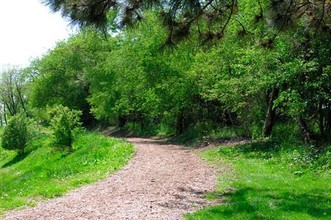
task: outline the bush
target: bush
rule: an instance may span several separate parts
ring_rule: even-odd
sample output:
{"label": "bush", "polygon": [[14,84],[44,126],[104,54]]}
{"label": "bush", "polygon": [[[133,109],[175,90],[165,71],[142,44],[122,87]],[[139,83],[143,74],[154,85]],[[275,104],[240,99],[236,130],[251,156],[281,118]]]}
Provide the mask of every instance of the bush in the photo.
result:
{"label": "bush", "polygon": [[27,120],[25,116],[20,114],[13,117],[9,122],[7,126],[6,126],[2,135],[2,146],[4,149],[11,150],[17,150],[19,154],[22,154],[27,144],[29,139],[28,126]]}
{"label": "bush", "polygon": [[58,146],[66,148],[70,151],[72,151],[72,145],[74,138],[74,133],[73,135],[74,130],[81,127],[80,118],[80,117],[82,113],[83,112],[75,110],[71,110],[67,107],[65,107],[61,105],[57,106],[56,106],[49,110],[50,120],[51,127],[53,131],[54,143]]}

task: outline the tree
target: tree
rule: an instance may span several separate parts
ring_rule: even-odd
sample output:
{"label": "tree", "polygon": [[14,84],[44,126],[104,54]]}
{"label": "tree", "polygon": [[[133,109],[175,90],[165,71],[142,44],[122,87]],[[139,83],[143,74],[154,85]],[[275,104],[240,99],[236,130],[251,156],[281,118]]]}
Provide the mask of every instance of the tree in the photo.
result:
{"label": "tree", "polygon": [[26,114],[28,113],[27,108],[27,97],[26,93],[27,81],[26,77],[24,75],[24,70],[13,67],[11,67],[1,73],[0,94],[0,98],[3,105],[4,114],[8,113],[11,117],[22,111]]}
{"label": "tree", "polygon": [[144,22],[138,24],[135,29],[127,29],[120,35],[114,38],[113,49],[108,55],[104,64],[102,64],[90,72],[91,88],[91,97],[88,99],[93,107],[92,110],[99,119],[104,119],[122,126],[127,122],[139,123],[142,130],[146,129],[151,125],[166,125],[165,120],[170,125],[177,128],[177,134],[182,133],[189,123],[188,118],[192,110],[191,106],[192,102],[194,83],[191,76],[185,73],[192,61],[196,48],[189,44],[182,43],[177,49],[172,50],[162,47],[162,40],[166,38],[166,33],[155,13],[151,13],[146,16]]}
{"label": "tree", "polygon": [[11,118],[10,122],[6,126],[2,135],[2,146],[4,149],[11,150],[17,150],[19,154],[22,154],[28,142],[29,138],[28,130],[27,121],[26,117],[22,114],[18,114]]}
{"label": "tree", "polygon": [[[147,9],[158,11],[168,29],[168,36],[167,43],[174,43],[188,36],[191,30],[197,25],[200,27],[196,30],[204,40],[220,39],[224,36],[226,28],[232,21],[237,14],[242,14],[242,11],[246,12],[241,0],[209,0],[205,1],[193,0],[168,0],[164,1],[154,0],[140,0],[135,1],[129,0],[124,1],[108,0],[97,1],[91,0],[74,0],[70,1],[60,0],[45,0],[44,3],[50,7],[53,11],[60,11],[64,17],[69,17],[74,24],[79,24],[80,26],[93,25],[100,29],[106,30],[109,23],[108,17],[112,17],[112,22],[120,21],[120,26],[131,24],[135,21],[141,20],[144,16],[144,10]],[[305,20],[307,24],[307,29],[317,30],[330,29],[331,21],[330,11],[331,5],[327,0],[314,1],[288,0],[281,1],[277,0],[258,0],[260,10],[250,16],[257,23],[264,20],[272,23],[277,30],[273,37],[269,38],[265,44],[272,44],[275,36],[281,31],[291,28],[295,28],[296,24],[301,20]],[[107,16],[110,14],[115,16]],[[244,26],[242,30],[245,31]]]}
{"label": "tree", "polygon": [[69,151],[73,151],[72,144],[74,140],[74,129],[78,128],[81,126],[80,119],[81,112],[76,110],[71,110],[67,107],[61,106],[63,105],[58,105],[49,110],[49,114],[51,119],[50,122],[52,130],[53,130],[54,142],[57,146],[68,149]]}
{"label": "tree", "polygon": [[79,35],[71,37],[68,41],[60,42],[54,49],[37,61],[34,62],[30,68],[32,75],[36,75],[35,71],[39,77],[35,77],[32,85],[31,102],[33,107],[40,108],[59,104],[67,106],[71,109],[82,110],[82,120],[85,125],[89,125],[93,123],[94,119],[90,112],[90,106],[86,99],[90,94],[90,86],[87,74],[88,71],[95,66],[97,62],[101,62],[102,58],[101,54],[106,52],[110,48],[103,47],[106,40],[103,39],[96,33],[87,30],[80,33]]}
{"label": "tree", "polygon": [[317,36],[313,33],[306,33],[301,40],[300,46],[302,49],[294,52],[295,58],[289,61],[283,61],[288,67],[288,69],[292,69],[291,74],[284,78],[284,82],[286,86],[283,91],[280,92],[278,100],[276,100],[276,104],[280,106],[284,106],[291,117],[296,118],[300,129],[306,143],[316,142],[322,142],[330,138],[330,119],[331,113],[330,109],[331,99],[331,77],[330,71],[331,61],[326,57],[331,57],[331,42],[328,34],[321,34]]}
{"label": "tree", "polygon": [[[330,5],[328,1],[274,0],[261,0],[252,2],[247,0],[176,1],[75,1],[47,0],[47,4],[56,11],[60,11],[82,27],[93,25],[106,31],[107,27],[118,24],[117,35],[109,36],[110,42],[102,41],[112,49],[106,53],[94,52],[100,59],[86,71],[90,85],[89,103],[93,106],[92,111],[98,118],[123,125],[128,121],[140,122],[142,128],[149,123],[163,124],[166,120],[179,134],[189,126],[212,121],[224,125],[240,125],[248,128],[248,133],[253,136],[271,136],[277,122],[293,124],[295,120],[306,140],[324,138],[330,134],[330,62]],[[133,22],[143,18],[143,22]],[[174,47],[165,47],[165,43]],[[144,9],[152,10],[151,14]],[[196,42],[203,43],[198,47]],[[162,28],[165,23],[166,29]]]}
{"label": "tree", "polygon": [[144,126],[145,119],[147,115],[152,117],[159,105],[159,100],[154,91],[149,84],[154,76],[147,74],[146,67],[149,62],[148,60],[153,56],[157,56],[157,50],[161,47],[157,39],[164,38],[164,32],[156,22],[152,27],[152,20],[146,24],[140,24],[137,33],[127,29],[123,34],[116,37],[109,42],[113,50],[104,57],[106,61],[102,62],[89,72],[89,78],[91,81],[91,97],[88,99],[93,107],[92,110],[97,117],[122,126],[128,121],[137,122]]}

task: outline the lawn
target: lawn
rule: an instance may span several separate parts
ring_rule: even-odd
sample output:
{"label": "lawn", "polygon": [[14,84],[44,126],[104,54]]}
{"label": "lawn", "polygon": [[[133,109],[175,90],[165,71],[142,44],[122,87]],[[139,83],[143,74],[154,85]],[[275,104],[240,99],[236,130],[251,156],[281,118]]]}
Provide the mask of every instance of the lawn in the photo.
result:
{"label": "lawn", "polygon": [[270,142],[265,142],[261,141],[232,147],[222,147],[205,151],[202,156],[219,168],[228,167],[221,169],[219,176],[219,183],[218,190],[207,196],[211,199],[218,199],[222,205],[207,208],[186,216],[186,219],[266,219],[296,219],[300,220],[307,219],[331,219],[331,174],[330,170],[331,160],[331,147],[318,154],[312,154],[310,150],[303,146],[294,148],[287,146],[278,146]]}
{"label": "lawn", "polygon": [[78,136],[73,146],[74,150],[71,154],[52,147],[49,135],[43,134],[33,140],[28,146],[24,155],[18,155],[13,151],[8,151],[0,148],[0,214],[12,209],[28,205],[33,206],[43,199],[60,196],[72,189],[76,188],[84,184],[91,183],[106,177],[120,168],[132,157],[134,149],[132,145],[120,140],[106,137],[96,133],[81,132]]}

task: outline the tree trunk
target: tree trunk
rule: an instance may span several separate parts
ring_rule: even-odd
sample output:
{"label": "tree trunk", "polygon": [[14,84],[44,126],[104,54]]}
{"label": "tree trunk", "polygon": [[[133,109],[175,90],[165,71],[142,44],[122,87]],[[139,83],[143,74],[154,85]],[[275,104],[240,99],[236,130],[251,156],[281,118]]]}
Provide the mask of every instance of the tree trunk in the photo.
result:
{"label": "tree trunk", "polygon": [[18,113],[17,104],[14,97],[13,93],[10,93],[9,99],[9,103],[10,103],[12,109],[11,114],[13,116],[17,114]]}
{"label": "tree trunk", "polygon": [[127,121],[127,118],[124,116],[118,116],[118,125],[121,129],[122,128],[126,125]]}
{"label": "tree trunk", "polygon": [[270,136],[272,132],[272,129],[275,123],[277,115],[276,113],[276,109],[273,107],[274,103],[274,101],[278,98],[279,90],[277,87],[274,87],[271,92],[271,94],[268,102],[268,106],[267,113],[265,119],[263,131],[263,136],[266,137]]}
{"label": "tree trunk", "polygon": [[13,116],[14,114],[14,110],[11,109],[9,104],[6,102],[5,105],[7,109],[8,110],[10,115]]}
{"label": "tree trunk", "polygon": [[320,135],[323,139],[325,136],[325,127],[326,123],[325,122],[325,118],[323,113],[322,104],[323,103],[319,102],[318,105],[319,121],[319,125]]}
{"label": "tree trunk", "polygon": [[22,94],[21,89],[22,88],[18,88],[20,87],[16,84],[16,87],[18,98],[25,114],[27,117],[28,115],[25,105]]}
{"label": "tree trunk", "polygon": [[184,114],[183,110],[180,110],[180,111],[177,116],[176,125],[176,135],[178,136],[182,134],[184,129]]}
{"label": "tree trunk", "polygon": [[303,136],[305,144],[307,144],[311,143],[312,139],[312,134],[309,130],[307,124],[301,116],[298,116],[298,121],[299,127]]}
{"label": "tree trunk", "polygon": [[141,131],[144,131],[145,130],[145,126],[144,119],[140,119],[140,127]]}
{"label": "tree trunk", "polygon": [[5,124],[7,125],[7,120],[6,109],[6,105],[4,104],[3,108],[4,110],[4,114],[3,112]]}
{"label": "tree trunk", "polygon": [[326,121],[327,121],[326,124],[326,132],[329,136],[331,133],[331,110],[329,109],[328,115]]}

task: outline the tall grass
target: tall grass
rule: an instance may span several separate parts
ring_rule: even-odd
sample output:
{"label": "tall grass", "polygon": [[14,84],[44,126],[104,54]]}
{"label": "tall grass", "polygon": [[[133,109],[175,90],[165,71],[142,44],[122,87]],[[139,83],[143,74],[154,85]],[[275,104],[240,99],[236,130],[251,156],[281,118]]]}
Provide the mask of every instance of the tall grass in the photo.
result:
{"label": "tall grass", "polygon": [[18,155],[14,152],[5,150],[0,148],[0,213],[6,211],[19,207],[27,205],[34,205],[44,198],[50,198],[63,195],[69,190],[85,184],[90,183],[103,178],[117,170],[124,165],[131,157],[133,153],[133,146],[120,140],[108,138],[95,133],[88,133],[82,132],[77,138],[73,145],[74,152],[69,153],[58,150],[50,145],[51,141],[49,135],[44,135],[40,136],[30,143],[24,155]]}

